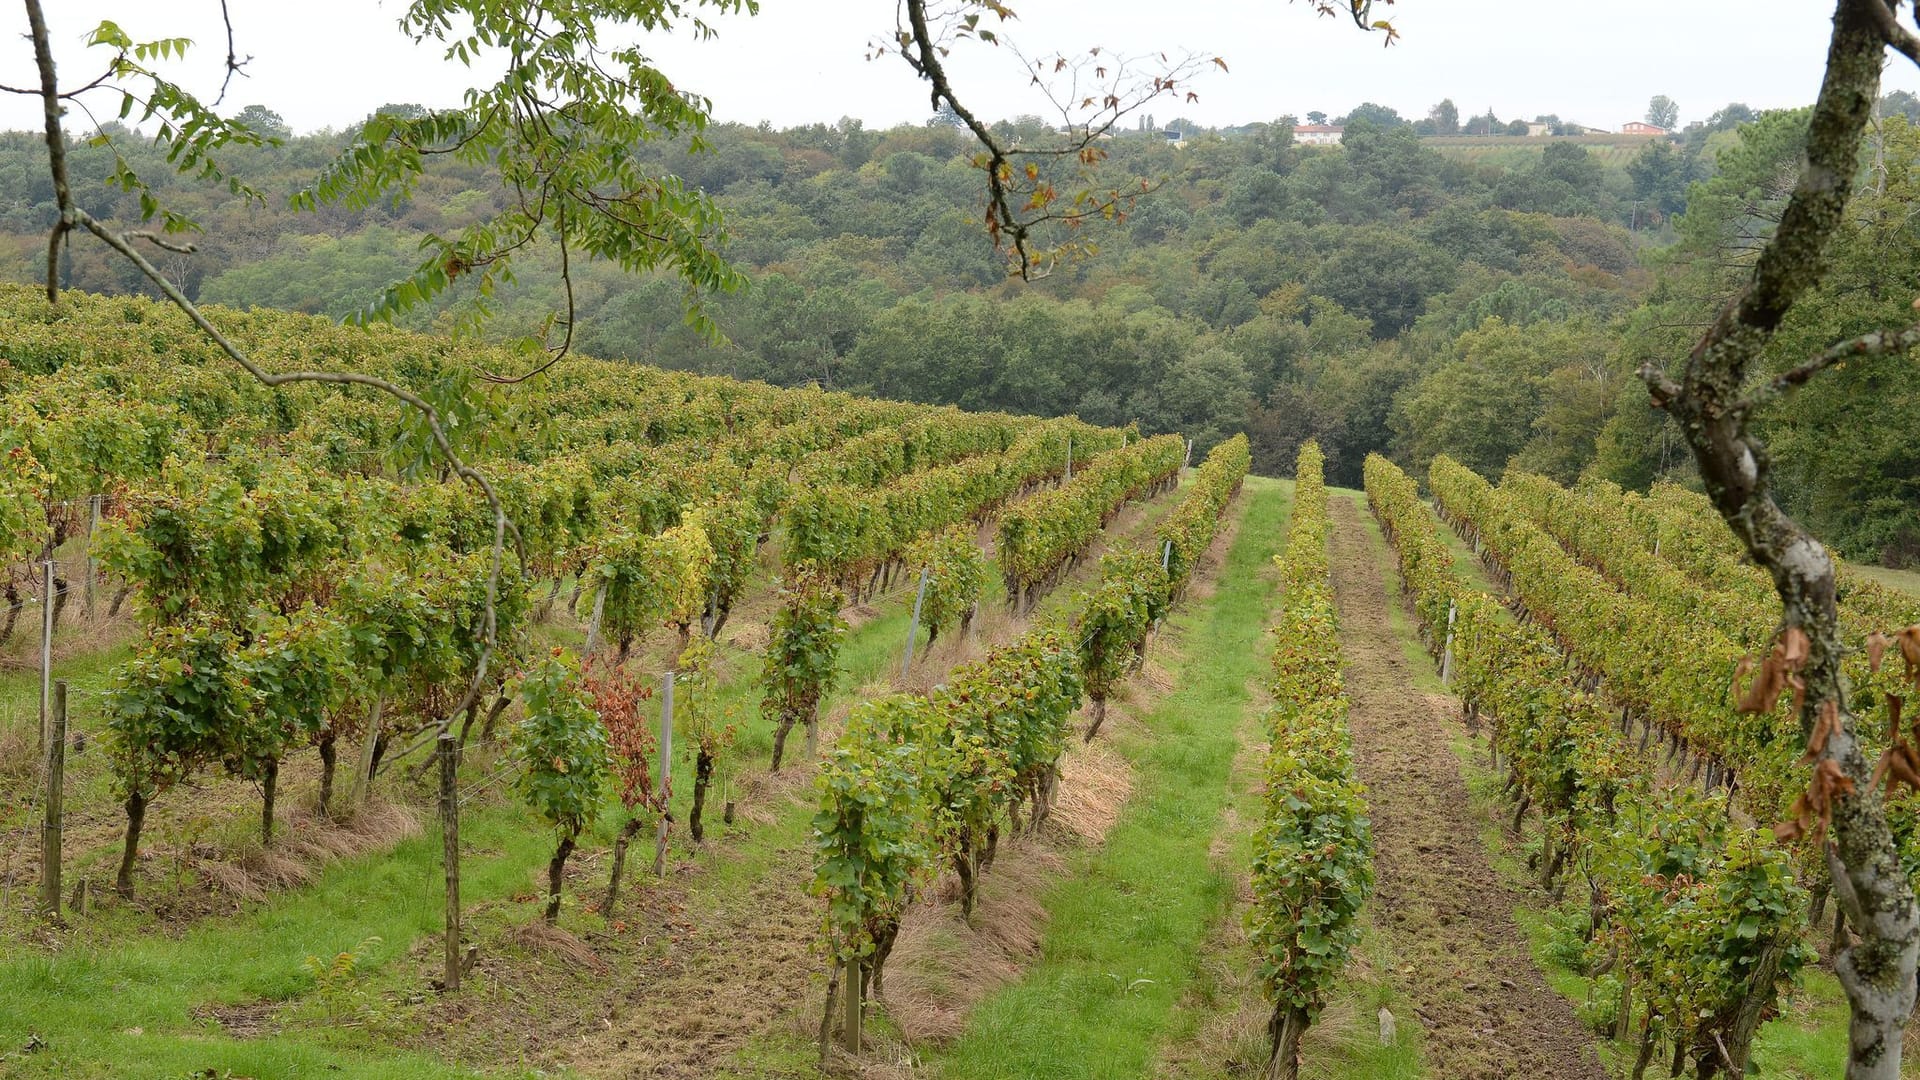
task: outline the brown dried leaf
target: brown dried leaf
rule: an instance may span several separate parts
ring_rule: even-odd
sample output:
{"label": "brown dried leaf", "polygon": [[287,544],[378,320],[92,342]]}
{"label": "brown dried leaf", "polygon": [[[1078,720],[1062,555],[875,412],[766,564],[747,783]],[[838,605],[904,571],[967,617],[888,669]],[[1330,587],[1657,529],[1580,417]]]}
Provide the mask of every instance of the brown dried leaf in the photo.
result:
{"label": "brown dried leaf", "polygon": [[1896,637],[1902,654],[1905,666],[1904,677],[1920,690],[1920,623],[1903,629]]}
{"label": "brown dried leaf", "polygon": [[1876,766],[1874,780],[1877,785],[1883,777],[1888,778],[1887,794],[1893,794],[1895,785],[1905,785],[1909,790],[1920,792],[1920,752],[1916,752],[1912,745],[1902,740],[1887,751]]}
{"label": "brown dried leaf", "polygon": [[1870,672],[1875,673],[1879,671],[1884,655],[1894,641],[1890,636],[1880,631],[1875,631],[1867,637],[1866,650],[1869,661]]}
{"label": "brown dried leaf", "polygon": [[1841,725],[1837,702],[1830,700],[1822,704],[1819,715],[1809,739],[1802,762],[1810,762],[1820,758],[1824,753],[1829,738],[1840,731]]}
{"label": "brown dried leaf", "polygon": [[[1738,700],[1736,708],[1741,713],[1765,713],[1773,710],[1785,686],[1785,674],[1780,664],[1781,650],[1777,644],[1765,661],[1760,664],[1757,673]],[[1752,658],[1745,658],[1740,665],[1744,668],[1752,669]]]}
{"label": "brown dried leaf", "polygon": [[1783,637],[1783,652],[1782,659],[1787,671],[1798,671],[1803,667],[1810,653],[1810,640],[1803,630],[1796,626],[1790,626],[1785,631]]}

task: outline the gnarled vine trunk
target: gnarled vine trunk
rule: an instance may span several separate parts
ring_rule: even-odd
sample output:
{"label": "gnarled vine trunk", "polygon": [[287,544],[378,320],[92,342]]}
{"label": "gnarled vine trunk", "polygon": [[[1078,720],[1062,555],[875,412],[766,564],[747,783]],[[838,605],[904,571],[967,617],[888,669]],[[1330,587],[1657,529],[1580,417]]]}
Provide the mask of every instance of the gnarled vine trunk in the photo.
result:
{"label": "gnarled vine trunk", "polygon": [[147,800],[143,793],[136,790],[128,796],[125,805],[127,824],[123,853],[116,879],[116,890],[122,898],[131,899],[133,893],[132,874],[137,862],[139,840],[143,826]]}
{"label": "gnarled vine trunk", "polygon": [[627,853],[632,839],[642,829],[642,821],[637,817],[632,817],[625,823],[615,841],[608,889],[602,908],[602,913],[610,922],[613,918],[624,871]]}
{"label": "gnarled vine trunk", "polygon": [[562,836],[550,861],[548,871],[549,894],[547,906],[544,913],[544,919],[550,925],[556,923],[560,908],[564,878],[564,868],[566,861],[575,845],[578,830]]}

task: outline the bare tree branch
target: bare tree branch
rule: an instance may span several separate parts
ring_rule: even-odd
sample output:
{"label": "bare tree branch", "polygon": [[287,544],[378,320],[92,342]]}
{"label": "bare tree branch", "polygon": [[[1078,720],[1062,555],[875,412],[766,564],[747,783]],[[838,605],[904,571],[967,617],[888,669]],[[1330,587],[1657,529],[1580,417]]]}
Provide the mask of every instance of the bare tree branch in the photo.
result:
{"label": "bare tree branch", "polygon": [[225,100],[232,80],[235,75],[246,76],[242,68],[253,59],[250,55],[245,60],[237,59],[233,24],[229,10],[228,0],[220,0],[221,13],[226,32],[227,50],[225,61],[225,72],[220,92],[212,104],[216,108]]}

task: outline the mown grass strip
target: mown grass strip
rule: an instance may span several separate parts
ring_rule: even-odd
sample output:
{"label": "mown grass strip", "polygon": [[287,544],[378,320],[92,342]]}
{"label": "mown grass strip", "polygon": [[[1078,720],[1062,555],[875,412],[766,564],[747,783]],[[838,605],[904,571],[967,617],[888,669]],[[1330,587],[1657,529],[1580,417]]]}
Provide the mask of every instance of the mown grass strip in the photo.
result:
{"label": "mown grass strip", "polygon": [[1113,1078],[1144,1075],[1153,1063],[1212,922],[1228,909],[1233,883],[1208,857],[1228,797],[1238,730],[1251,702],[1251,683],[1265,669],[1264,631],[1276,584],[1266,565],[1281,543],[1289,501],[1279,484],[1248,478],[1246,508],[1213,596],[1173,617],[1183,637],[1176,688],[1143,719],[1148,736],[1120,739],[1119,747],[1137,768],[1135,794],[1101,850],[1087,853],[1045,900],[1050,917],[1041,959],[1025,978],[981,1003],[961,1039],[938,1055],[942,1075],[953,1078]]}

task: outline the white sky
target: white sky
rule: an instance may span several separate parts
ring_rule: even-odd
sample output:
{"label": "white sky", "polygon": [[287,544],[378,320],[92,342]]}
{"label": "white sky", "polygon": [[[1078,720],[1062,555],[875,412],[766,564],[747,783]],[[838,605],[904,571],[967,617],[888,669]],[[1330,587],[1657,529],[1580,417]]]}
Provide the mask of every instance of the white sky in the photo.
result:
{"label": "white sky", "polygon": [[[1678,101],[1683,121],[1702,118],[1732,100],[1763,108],[1811,103],[1821,74],[1833,4],[1812,0],[1611,0],[1603,4],[1517,3],[1512,0],[1405,0],[1387,9],[1404,36],[1391,50],[1345,21],[1316,18],[1302,0],[1104,0],[1075,3],[1012,0],[1021,18],[1004,32],[1030,55],[1100,45],[1110,51],[1193,50],[1224,57],[1232,71],[1202,78],[1199,104],[1159,102],[1151,110],[1161,123],[1182,115],[1213,126],[1323,110],[1335,116],[1366,99],[1417,118],[1442,97],[1452,97],[1464,117],[1491,108],[1504,119],[1548,113],[1607,129],[1641,117],[1651,94],[1664,93]],[[923,120],[929,112],[926,93],[898,57],[866,61],[868,43],[894,26],[893,0],[763,0],[760,16],[723,19],[721,37],[698,43],[683,34],[647,43],[675,84],[711,97],[717,119],[787,126],[854,116],[875,127]],[[300,131],[352,123],[386,102],[453,103],[472,76],[431,48],[414,48],[395,29],[399,0],[333,0],[322,5],[278,0],[230,0],[241,54],[255,58],[225,104],[266,103]],[[106,56],[82,47],[83,34],[102,18],[113,18],[135,37],[192,36],[197,47],[178,75],[210,97],[217,90],[225,47],[217,0],[46,0],[64,87],[91,79]],[[969,43],[951,61],[962,98],[985,117],[1045,112],[1045,105],[1005,51]],[[0,85],[37,86],[20,8],[0,18]],[[38,99],[0,94],[0,129],[38,127]],[[1920,74],[1902,58],[1888,70],[1886,88],[1920,89]]]}

